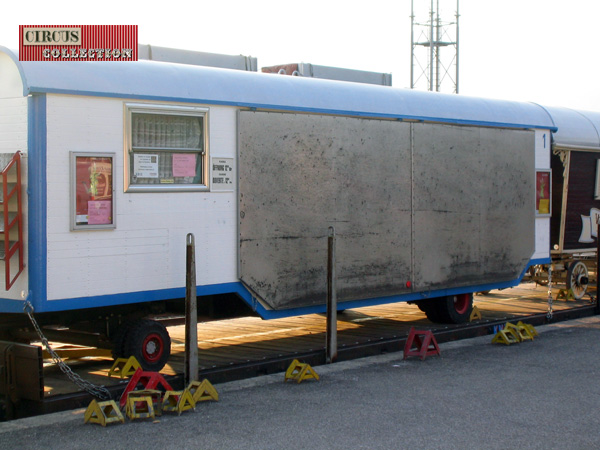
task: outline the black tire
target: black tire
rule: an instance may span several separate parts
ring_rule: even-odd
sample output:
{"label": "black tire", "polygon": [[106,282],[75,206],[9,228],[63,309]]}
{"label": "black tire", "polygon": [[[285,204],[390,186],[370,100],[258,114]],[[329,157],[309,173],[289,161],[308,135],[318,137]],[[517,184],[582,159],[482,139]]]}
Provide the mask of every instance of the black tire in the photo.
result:
{"label": "black tire", "polygon": [[126,356],[134,356],[145,371],[159,371],[164,367],[170,356],[171,341],[168,332],[164,326],[156,321],[143,319],[132,323],[128,330],[123,347]]}
{"label": "black tire", "polygon": [[111,339],[112,343],[112,355],[113,359],[123,358],[126,357],[125,352],[125,342],[127,334],[131,325],[131,322],[125,322],[119,326],[114,334]]}
{"label": "black tire", "polygon": [[437,299],[426,299],[428,300],[423,300],[416,302],[420,310],[423,311],[428,319],[429,320],[434,323],[439,323],[440,321],[438,312],[438,308],[436,304]]}
{"label": "black tire", "polygon": [[459,324],[468,322],[473,309],[473,293],[462,294],[454,295],[428,300],[428,305],[425,312],[429,320],[435,323],[442,323]]}
{"label": "black tire", "polygon": [[415,303],[420,310],[420,311],[425,312],[427,312],[428,306],[428,300],[422,300],[420,301],[416,301]]}

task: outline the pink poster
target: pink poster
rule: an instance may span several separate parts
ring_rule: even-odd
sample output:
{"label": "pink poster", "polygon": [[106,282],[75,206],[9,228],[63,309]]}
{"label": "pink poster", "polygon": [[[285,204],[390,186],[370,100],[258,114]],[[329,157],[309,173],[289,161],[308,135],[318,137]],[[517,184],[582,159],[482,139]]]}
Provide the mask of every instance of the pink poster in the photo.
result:
{"label": "pink poster", "polygon": [[173,154],[173,177],[194,177],[196,174],[196,154]]}
{"label": "pink poster", "polygon": [[110,224],[112,223],[111,212],[111,201],[110,200],[106,201],[88,201],[88,225]]}

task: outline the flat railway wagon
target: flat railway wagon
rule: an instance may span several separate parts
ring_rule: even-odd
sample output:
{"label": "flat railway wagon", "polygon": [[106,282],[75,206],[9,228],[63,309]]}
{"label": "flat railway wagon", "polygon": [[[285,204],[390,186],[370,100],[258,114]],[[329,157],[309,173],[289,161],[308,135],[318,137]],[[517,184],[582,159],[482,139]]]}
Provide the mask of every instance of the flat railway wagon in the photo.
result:
{"label": "flat railway wagon", "polygon": [[335,227],[338,309],[347,309],[389,302],[414,302],[435,322],[464,322],[470,317],[474,292],[516,286],[530,266],[550,263],[550,216],[537,180],[550,172],[552,134],[558,130],[547,110],[535,104],[437,94],[356,83],[282,76],[153,61],[129,63],[71,62],[66,63],[20,62],[15,52],[0,48],[0,152],[6,160],[3,175],[3,278],[0,282],[0,332],[4,340],[34,339],[24,308],[32,309],[48,338],[114,349],[115,356],[136,355],[146,369],[161,369],[170,354],[170,338],[162,325],[145,317],[182,306],[185,289],[186,235],[194,233],[196,244],[196,275],[199,310],[216,314],[244,308],[267,319],[326,311],[328,229]]}

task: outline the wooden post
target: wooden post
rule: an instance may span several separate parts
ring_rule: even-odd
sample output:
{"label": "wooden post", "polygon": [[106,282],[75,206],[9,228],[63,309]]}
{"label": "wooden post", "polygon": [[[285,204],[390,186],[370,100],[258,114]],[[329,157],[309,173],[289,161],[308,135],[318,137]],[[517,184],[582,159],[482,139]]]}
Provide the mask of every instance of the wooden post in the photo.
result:
{"label": "wooden post", "polygon": [[337,358],[337,309],[336,286],[336,281],[335,264],[336,260],[335,249],[335,231],[334,227],[329,227],[328,238],[328,253],[327,276],[327,327],[326,334],[327,338],[326,347],[326,363],[333,363]]}
{"label": "wooden post", "polygon": [[198,350],[197,327],[197,309],[196,286],[195,247],[195,243],[194,234],[188,233],[186,240],[186,286],[185,345],[184,382],[186,386],[193,381],[198,381]]}

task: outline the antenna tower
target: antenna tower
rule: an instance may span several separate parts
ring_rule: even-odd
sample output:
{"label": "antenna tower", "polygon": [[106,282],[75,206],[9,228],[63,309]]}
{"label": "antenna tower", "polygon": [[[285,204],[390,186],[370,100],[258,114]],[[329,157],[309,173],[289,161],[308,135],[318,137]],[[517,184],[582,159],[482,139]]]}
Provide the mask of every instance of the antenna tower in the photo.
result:
{"label": "antenna tower", "polygon": [[[443,90],[459,93],[459,0],[456,0],[456,9],[452,12],[453,0],[416,0],[411,0],[411,89],[423,89],[439,92]],[[453,15],[453,20],[447,20]],[[442,2],[443,9],[439,9]]]}

